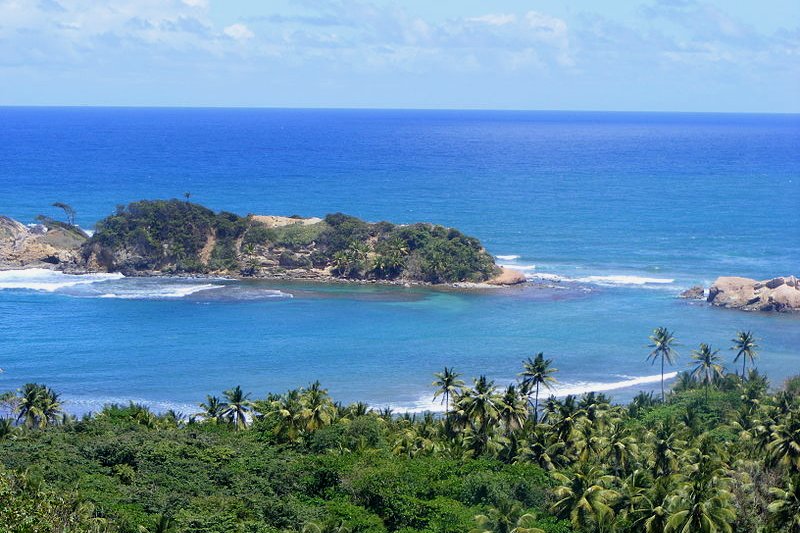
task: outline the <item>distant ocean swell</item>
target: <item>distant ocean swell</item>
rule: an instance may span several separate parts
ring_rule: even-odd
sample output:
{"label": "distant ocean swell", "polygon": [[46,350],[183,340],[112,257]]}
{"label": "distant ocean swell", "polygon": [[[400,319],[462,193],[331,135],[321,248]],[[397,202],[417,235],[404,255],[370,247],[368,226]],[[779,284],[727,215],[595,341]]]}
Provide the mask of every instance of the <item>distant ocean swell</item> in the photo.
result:
{"label": "distant ocean swell", "polygon": [[536,264],[519,263],[520,255],[497,255],[496,259],[500,260],[499,266],[522,271],[529,280],[555,282],[576,283],[608,287],[636,287],[653,289],[658,288],[669,288],[677,281],[673,278],[665,278],[633,274],[602,274],[574,277],[551,272],[542,272],[538,270]]}

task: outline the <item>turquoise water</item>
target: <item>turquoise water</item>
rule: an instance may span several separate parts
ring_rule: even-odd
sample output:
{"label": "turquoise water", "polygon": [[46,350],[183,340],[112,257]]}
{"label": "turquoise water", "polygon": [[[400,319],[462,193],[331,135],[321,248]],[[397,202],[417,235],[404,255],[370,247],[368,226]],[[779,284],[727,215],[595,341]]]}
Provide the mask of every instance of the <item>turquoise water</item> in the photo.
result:
{"label": "turquoise water", "polygon": [[800,317],[741,313],[674,298],[681,289],[725,275],[767,277],[800,272],[800,120],[797,116],[580,113],[158,109],[46,109],[0,108],[0,213],[29,222],[39,213],[58,215],[48,204],[63,200],[78,209],[78,222],[87,229],[118,204],[142,198],[178,197],[188,190],[199,203],[241,213],[322,215],[341,210],[370,220],[429,221],[455,226],[481,239],[501,263],[522,267],[532,278],[555,280],[555,288],[518,288],[481,292],[200,280],[76,279],[38,272],[0,274],[0,389],[14,388],[27,381],[42,381],[62,392],[74,412],[95,409],[104,402],[132,399],[188,411],[206,395],[239,384],[258,395],[321,380],[337,398],[410,409],[430,408],[431,374],[447,364],[470,376],[485,373],[502,383],[514,378],[522,358],[541,350],[556,361],[563,392],[605,388],[620,399],[654,386],[657,369],[645,364],[647,336],[654,326],[667,325],[680,340],[682,365],[699,342],[709,342],[730,359],[729,344],[737,329],[752,329],[761,340],[760,366],[775,383],[800,370]]}

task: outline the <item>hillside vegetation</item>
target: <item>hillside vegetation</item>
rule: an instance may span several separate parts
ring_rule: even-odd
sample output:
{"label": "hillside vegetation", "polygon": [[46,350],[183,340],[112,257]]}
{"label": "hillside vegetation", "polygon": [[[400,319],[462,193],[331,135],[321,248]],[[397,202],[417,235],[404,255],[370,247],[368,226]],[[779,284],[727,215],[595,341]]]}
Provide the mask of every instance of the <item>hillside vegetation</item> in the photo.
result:
{"label": "hillside vegetation", "polygon": [[[155,413],[140,405],[113,405],[80,420],[62,415],[58,394],[43,385],[29,384],[4,397],[6,419],[0,420],[0,530],[16,532],[191,532],[202,533],[295,532],[408,533],[727,532],[797,533],[800,528],[800,377],[788,381],[782,390],[769,394],[766,378],[746,366],[756,354],[751,335],[739,333],[735,363],[744,376],[725,372],[719,354],[704,344],[692,353],[690,367],[663,398],[641,392],[628,406],[614,405],[602,394],[539,399],[555,379],[556,369],[541,353],[523,362],[519,381],[501,389],[483,375],[467,385],[452,368],[435,375],[433,395],[443,401],[445,415],[395,415],[389,410],[376,411],[361,403],[344,405],[334,402],[320,384],[254,399],[238,386],[206,399],[195,414]],[[672,337],[661,327],[653,337],[654,356],[675,363]]]}
{"label": "hillside vegetation", "polygon": [[371,223],[340,213],[327,215],[323,220],[313,222],[297,217],[295,222],[272,228],[252,216],[243,217],[227,212],[216,213],[200,205],[178,200],[138,201],[118,208],[117,212],[98,223],[96,232],[84,246],[84,257],[89,264],[109,270],[131,273],[225,273],[259,277],[330,277],[361,280],[397,280],[428,283],[481,282],[493,277],[498,271],[493,259],[483,248],[478,240],[451,228],[430,224],[395,225],[387,222]]}

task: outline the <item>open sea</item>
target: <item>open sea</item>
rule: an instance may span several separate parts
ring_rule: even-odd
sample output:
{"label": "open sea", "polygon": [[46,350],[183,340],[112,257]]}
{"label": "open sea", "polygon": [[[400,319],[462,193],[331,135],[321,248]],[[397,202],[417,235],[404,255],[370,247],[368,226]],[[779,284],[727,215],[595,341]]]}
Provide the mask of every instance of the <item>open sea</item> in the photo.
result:
{"label": "open sea", "polygon": [[775,385],[800,370],[800,315],[754,314],[708,307],[705,303],[678,299],[679,292],[695,284],[709,285],[718,275],[764,278],[800,273],[800,115],[771,115],[452,111],[221,109],[0,108],[0,213],[28,223],[38,214],[61,215],[51,204],[58,200],[76,207],[78,223],[87,230],[119,205],[140,199],[173,198],[190,191],[192,200],[215,209],[246,213],[315,216],[341,211],[372,221],[428,221],[455,227],[480,239],[501,264],[511,265],[553,285],[480,291],[256,282],[219,279],[129,279],[114,275],[73,276],[41,271],[0,273],[0,392],[32,381],[46,383],[61,393],[70,412],[98,410],[104,403],[134,400],[191,414],[205,397],[239,384],[256,397],[320,380],[336,399],[411,410],[441,408],[431,401],[433,373],[452,365],[467,378],[484,373],[503,385],[516,378],[522,359],[542,350],[558,367],[559,394],[600,389],[622,402],[638,391],[658,388],[658,368],[646,363],[648,336],[655,326],[668,326],[680,341],[677,370],[685,369],[692,350],[705,341],[731,362],[731,340],[740,328],[754,331],[761,347],[757,365]]}

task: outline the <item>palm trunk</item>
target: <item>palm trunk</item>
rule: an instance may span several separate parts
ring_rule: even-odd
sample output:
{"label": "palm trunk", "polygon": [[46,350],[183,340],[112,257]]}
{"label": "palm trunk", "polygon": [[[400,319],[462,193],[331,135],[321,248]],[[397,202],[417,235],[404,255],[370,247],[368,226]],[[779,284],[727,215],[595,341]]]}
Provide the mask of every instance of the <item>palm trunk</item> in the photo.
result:
{"label": "palm trunk", "polygon": [[664,385],[664,357],[662,354],[661,367],[661,384],[662,400],[662,404],[665,400]]}
{"label": "palm trunk", "polygon": [[534,424],[535,426],[538,421],[538,404],[539,388],[539,384],[537,381],[536,388],[535,400],[534,417]]}
{"label": "palm trunk", "polygon": [[746,358],[743,353],[743,364],[742,377],[742,381],[744,381],[745,380]]}

